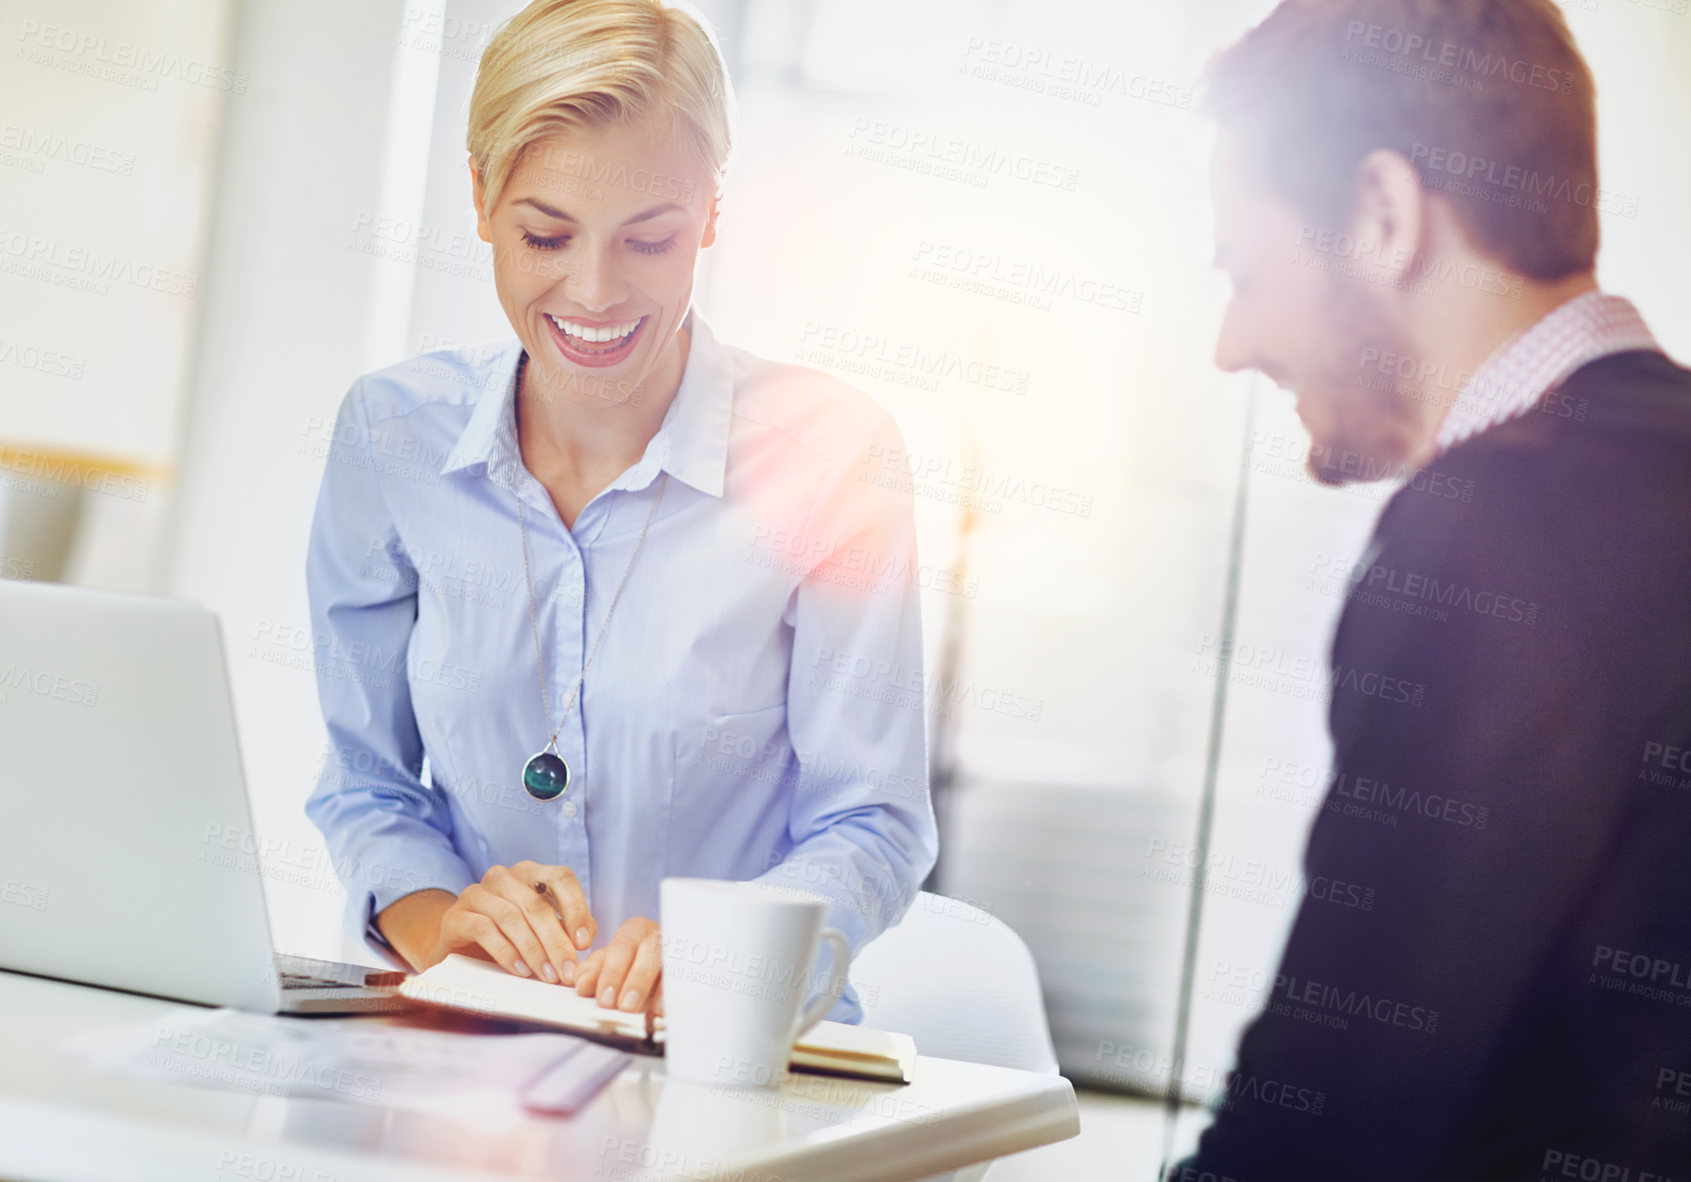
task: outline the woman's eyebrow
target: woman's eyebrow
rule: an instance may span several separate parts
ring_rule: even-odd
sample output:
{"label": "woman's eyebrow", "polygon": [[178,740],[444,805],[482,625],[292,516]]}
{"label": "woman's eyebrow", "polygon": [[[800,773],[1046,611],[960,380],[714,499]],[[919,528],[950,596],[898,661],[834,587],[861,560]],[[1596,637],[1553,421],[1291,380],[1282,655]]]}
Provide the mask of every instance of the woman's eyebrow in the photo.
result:
{"label": "woman's eyebrow", "polygon": [[685,207],[675,202],[664,202],[650,208],[628,219],[623,225],[629,225],[649,220],[672,211],[680,211],[685,212]]}
{"label": "woman's eyebrow", "polygon": [[[650,220],[663,214],[674,211],[685,211],[686,207],[676,202],[664,202],[643,211],[626,220],[623,224],[630,225]],[[566,212],[550,206],[534,198],[527,197],[514,200],[513,205],[529,205],[544,215],[558,220],[573,222],[578,220]]]}
{"label": "woman's eyebrow", "polygon": [[575,222],[574,217],[565,212],[549,206],[536,199],[527,197],[516,200],[513,204],[525,204],[530,206],[547,216],[560,220]]}

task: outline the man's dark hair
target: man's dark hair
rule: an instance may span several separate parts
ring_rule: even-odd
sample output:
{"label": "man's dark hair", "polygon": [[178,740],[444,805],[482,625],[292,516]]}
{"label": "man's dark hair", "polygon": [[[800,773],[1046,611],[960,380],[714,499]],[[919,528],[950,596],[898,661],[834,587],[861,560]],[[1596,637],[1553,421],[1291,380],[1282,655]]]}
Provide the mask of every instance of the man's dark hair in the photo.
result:
{"label": "man's dark hair", "polygon": [[1341,229],[1349,219],[1357,166],[1372,150],[1392,149],[1411,161],[1427,190],[1448,197],[1474,246],[1525,276],[1546,282],[1593,269],[1599,241],[1594,83],[1560,10],[1551,0],[1284,0],[1268,17],[1209,65],[1206,107],[1255,174],[1322,227]]}

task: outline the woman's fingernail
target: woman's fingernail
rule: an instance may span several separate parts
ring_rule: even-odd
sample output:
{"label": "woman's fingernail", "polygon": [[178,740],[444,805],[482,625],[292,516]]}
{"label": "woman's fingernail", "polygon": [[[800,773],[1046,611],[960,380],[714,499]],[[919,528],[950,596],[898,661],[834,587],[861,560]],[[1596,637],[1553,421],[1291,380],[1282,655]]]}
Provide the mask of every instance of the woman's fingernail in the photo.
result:
{"label": "woman's fingernail", "polygon": [[579,927],[574,938],[578,949],[585,949],[591,944],[591,937],[589,931],[586,927]]}
{"label": "woman's fingernail", "polygon": [[606,1007],[612,1006],[614,1002],[614,987],[606,986],[601,991],[598,1000],[600,1004]]}
{"label": "woman's fingernail", "polygon": [[575,962],[566,962],[563,967],[562,972],[562,980],[565,985],[575,984],[576,974]]}
{"label": "woman's fingernail", "polygon": [[530,970],[525,962],[519,961],[515,965],[515,971],[519,976],[528,977],[532,975]]}
{"label": "woman's fingernail", "polygon": [[541,976],[549,983],[557,983],[559,976],[549,961],[542,964]]}
{"label": "woman's fingernail", "polygon": [[638,994],[636,990],[632,989],[627,989],[622,997],[621,1008],[625,1010],[631,1010],[635,1009],[638,1003]]}

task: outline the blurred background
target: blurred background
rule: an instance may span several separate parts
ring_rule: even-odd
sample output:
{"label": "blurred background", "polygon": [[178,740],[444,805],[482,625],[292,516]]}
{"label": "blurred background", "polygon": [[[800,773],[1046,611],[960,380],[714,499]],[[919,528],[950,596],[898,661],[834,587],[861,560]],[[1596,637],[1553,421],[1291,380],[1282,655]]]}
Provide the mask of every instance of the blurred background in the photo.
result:
{"label": "blurred background", "polygon": [[[834,372],[877,398],[903,426],[921,526],[936,798],[944,849],[930,889],[970,901],[1013,926],[1037,957],[1062,1071],[1087,1091],[1083,1136],[1006,1167],[1005,1177],[1117,1177],[1161,1153],[1160,1093],[1169,1085],[1201,801],[1212,784],[1214,807],[1180,1088],[1189,1101],[1175,1143],[1190,1144],[1262,994],[1232,982],[1265,982],[1303,890],[1299,854],[1326,776],[1322,667],[1342,587],[1390,487],[1320,490],[1302,473],[1307,441],[1283,393],[1210,364],[1226,282],[1209,268],[1208,129],[1193,112],[1203,63],[1273,6],[1260,0],[699,0],[727,54],[740,105],[720,242],[707,253],[695,302],[724,338],[753,352]],[[300,809],[325,757],[303,573],[305,542],[336,407],[355,376],[425,349],[476,347],[508,334],[470,207],[463,128],[479,51],[519,0],[0,0],[0,575],[190,597],[222,616],[277,945],[306,955],[339,956],[341,895],[327,851]],[[1568,16],[1598,79],[1604,189],[1602,282],[1635,300],[1670,353],[1691,357],[1691,236],[1683,231],[1691,158],[1667,148],[1691,138],[1691,18],[1670,4],[1569,0]],[[1238,596],[1232,636],[1253,676],[1218,677],[1228,588]]]}

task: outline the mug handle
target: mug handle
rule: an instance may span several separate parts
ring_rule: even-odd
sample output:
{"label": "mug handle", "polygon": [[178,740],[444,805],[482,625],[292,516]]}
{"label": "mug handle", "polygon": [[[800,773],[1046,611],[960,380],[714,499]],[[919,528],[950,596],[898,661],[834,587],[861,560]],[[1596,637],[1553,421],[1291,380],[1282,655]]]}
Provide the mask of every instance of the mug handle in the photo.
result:
{"label": "mug handle", "polygon": [[818,1023],[839,999],[847,983],[851,956],[849,943],[842,932],[831,927],[822,929],[819,942],[828,944],[833,950],[833,983],[831,989],[820,996],[800,1015],[788,1040],[789,1047]]}

